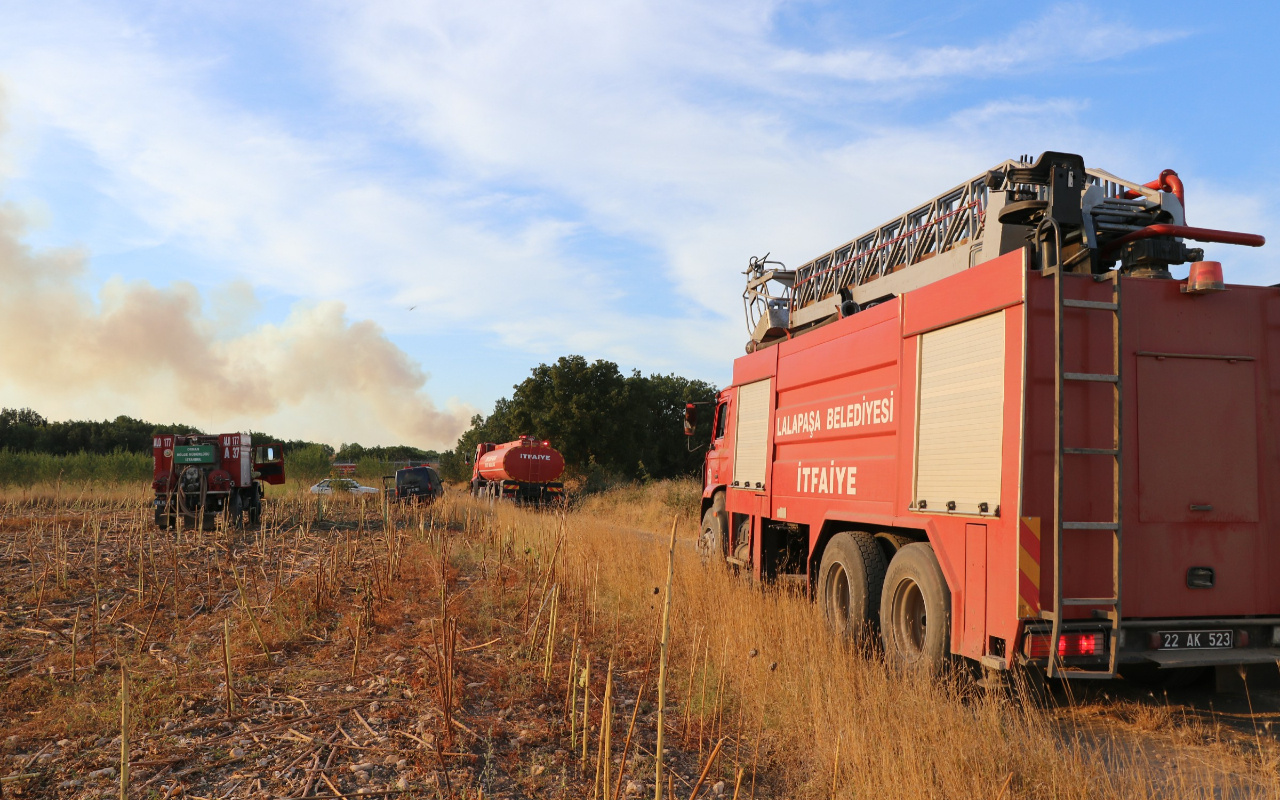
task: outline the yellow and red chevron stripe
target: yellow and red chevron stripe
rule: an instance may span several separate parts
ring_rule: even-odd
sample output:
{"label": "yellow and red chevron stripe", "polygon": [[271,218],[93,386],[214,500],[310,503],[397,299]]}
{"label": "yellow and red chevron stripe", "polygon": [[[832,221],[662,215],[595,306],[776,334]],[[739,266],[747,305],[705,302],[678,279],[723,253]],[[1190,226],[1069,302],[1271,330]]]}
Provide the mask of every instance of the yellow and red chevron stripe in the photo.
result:
{"label": "yellow and red chevron stripe", "polygon": [[1041,545],[1039,517],[1021,517],[1019,528],[1019,579],[1018,608],[1019,618],[1040,616],[1040,561]]}

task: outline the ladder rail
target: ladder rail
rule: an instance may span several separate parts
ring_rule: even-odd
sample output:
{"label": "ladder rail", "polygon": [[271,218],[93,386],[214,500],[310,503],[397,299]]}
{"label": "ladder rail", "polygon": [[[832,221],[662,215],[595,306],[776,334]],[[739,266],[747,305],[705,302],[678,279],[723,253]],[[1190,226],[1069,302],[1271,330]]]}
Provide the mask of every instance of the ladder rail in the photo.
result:
{"label": "ladder rail", "polygon": [[1061,671],[1058,653],[1062,631],[1063,603],[1062,570],[1063,543],[1062,478],[1064,453],[1063,430],[1064,425],[1063,404],[1064,375],[1063,288],[1063,271],[1060,264],[1053,268],[1052,276],[1054,283],[1054,331],[1055,349],[1054,434],[1053,513],[1054,554],[1053,571],[1053,611],[1047,675],[1053,679]]}
{"label": "ladder rail", "polygon": [[1113,675],[1117,672],[1120,625],[1122,617],[1121,603],[1122,595],[1123,517],[1123,409],[1123,393],[1120,379],[1123,362],[1123,339],[1121,305],[1121,276],[1118,270],[1110,274],[1113,282],[1112,293],[1113,313],[1113,371],[1119,379],[1112,385],[1113,399],[1113,418],[1112,433],[1114,453],[1113,490],[1112,496],[1113,518],[1117,527],[1113,537],[1113,572],[1112,577],[1116,601],[1113,606],[1114,613],[1110,635],[1109,660],[1109,672]]}

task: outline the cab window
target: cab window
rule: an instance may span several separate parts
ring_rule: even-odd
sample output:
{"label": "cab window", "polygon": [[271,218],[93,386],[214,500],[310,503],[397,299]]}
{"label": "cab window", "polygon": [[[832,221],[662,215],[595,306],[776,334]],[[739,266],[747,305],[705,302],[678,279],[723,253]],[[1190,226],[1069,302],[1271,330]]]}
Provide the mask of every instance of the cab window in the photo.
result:
{"label": "cab window", "polygon": [[727,410],[727,403],[722,403],[717,406],[714,438],[718,440],[724,437],[726,428]]}

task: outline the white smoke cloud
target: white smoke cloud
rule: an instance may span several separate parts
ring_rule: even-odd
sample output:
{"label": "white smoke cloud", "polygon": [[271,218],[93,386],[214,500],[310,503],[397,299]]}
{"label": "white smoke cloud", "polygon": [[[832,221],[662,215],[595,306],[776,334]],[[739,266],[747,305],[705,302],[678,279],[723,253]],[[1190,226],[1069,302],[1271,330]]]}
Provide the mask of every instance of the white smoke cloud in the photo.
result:
{"label": "white smoke cloud", "polygon": [[[125,413],[156,419],[189,419],[241,428],[270,426],[284,434],[334,442],[401,443],[427,447],[450,446],[475,412],[465,407],[439,408],[423,390],[429,376],[370,321],[349,321],[340,301],[296,307],[281,325],[263,325],[229,337],[222,336],[224,318],[207,312],[199,290],[184,281],[162,288],[143,281],[109,280],[96,297],[83,287],[88,254],[76,249],[33,250],[24,242],[25,220],[16,206],[0,206],[0,345],[0,383],[7,397],[22,398],[47,415],[63,408],[84,410],[86,398],[111,397],[114,407],[91,414],[96,417]],[[241,302],[222,300],[222,305],[252,305],[251,290],[242,285],[231,289]]]}

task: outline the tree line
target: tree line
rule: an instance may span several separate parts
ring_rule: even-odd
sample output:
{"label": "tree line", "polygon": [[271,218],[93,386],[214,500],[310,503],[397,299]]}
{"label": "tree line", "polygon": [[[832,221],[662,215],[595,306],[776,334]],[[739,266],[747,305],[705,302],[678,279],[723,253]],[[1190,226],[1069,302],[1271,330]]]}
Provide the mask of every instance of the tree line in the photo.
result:
{"label": "tree line", "polygon": [[[694,474],[701,464],[702,452],[690,451],[681,427],[686,402],[713,402],[718,389],[709,383],[673,375],[623,373],[614,362],[573,355],[533,368],[530,376],[514,387],[510,398],[499,398],[491,415],[476,415],[453,449],[442,453],[410,446],[364,447],[356,443],[343,444],[337,451],[330,445],[303,440],[283,440],[261,432],[249,431],[255,442],[283,442],[287,474],[305,480],[328,475],[334,461],[358,464],[360,474],[377,473],[393,462],[439,462],[444,478],[468,482],[477,445],[483,442],[505,443],[525,434],[549,441],[565,458],[567,474],[575,477],[635,480],[659,479]],[[159,425],[123,415],[104,421],[49,421],[30,408],[0,409],[0,483],[30,482],[47,473],[58,475],[68,457],[86,461],[73,472],[97,479],[128,461],[128,481],[150,461],[153,436],[158,433],[201,434],[199,427],[181,424]],[[137,459],[92,459],[130,453]]]}
{"label": "tree line", "polygon": [[491,415],[476,415],[453,449],[441,454],[441,473],[450,480],[469,480],[476,446],[483,442],[502,443],[526,434],[549,441],[564,457],[569,474],[588,477],[601,472],[624,479],[658,479],[694,474],[702,462],[702,452],[691,452],[681,425],[686,402],[713,402],[718,389],[709,383],[673,375],[643,375],[637,370],[626,376],[613,361],[598,360],[591,362],[576,354],[534,368],[531,375],[515,387],[511,398],[499,398]]}
{"label": "tree line", "polygon": [[[0,410],[0,448],[18,452],[64,456],[82,453],[105,455],[117,452],[151,455],[153,436],[161,433],[204,434],[200,428],[182,424],[161,425],[121,415],[112,420],[96,421],[49,421],[31,408],[12,409],[4,408]],[[335,451],[331,446],[304,440],[282,440],[265,433],[250,431],[252,439],[259,442],[283,442],[286,452],[314,446],[327,451],[327,456],[332,457]]]}

